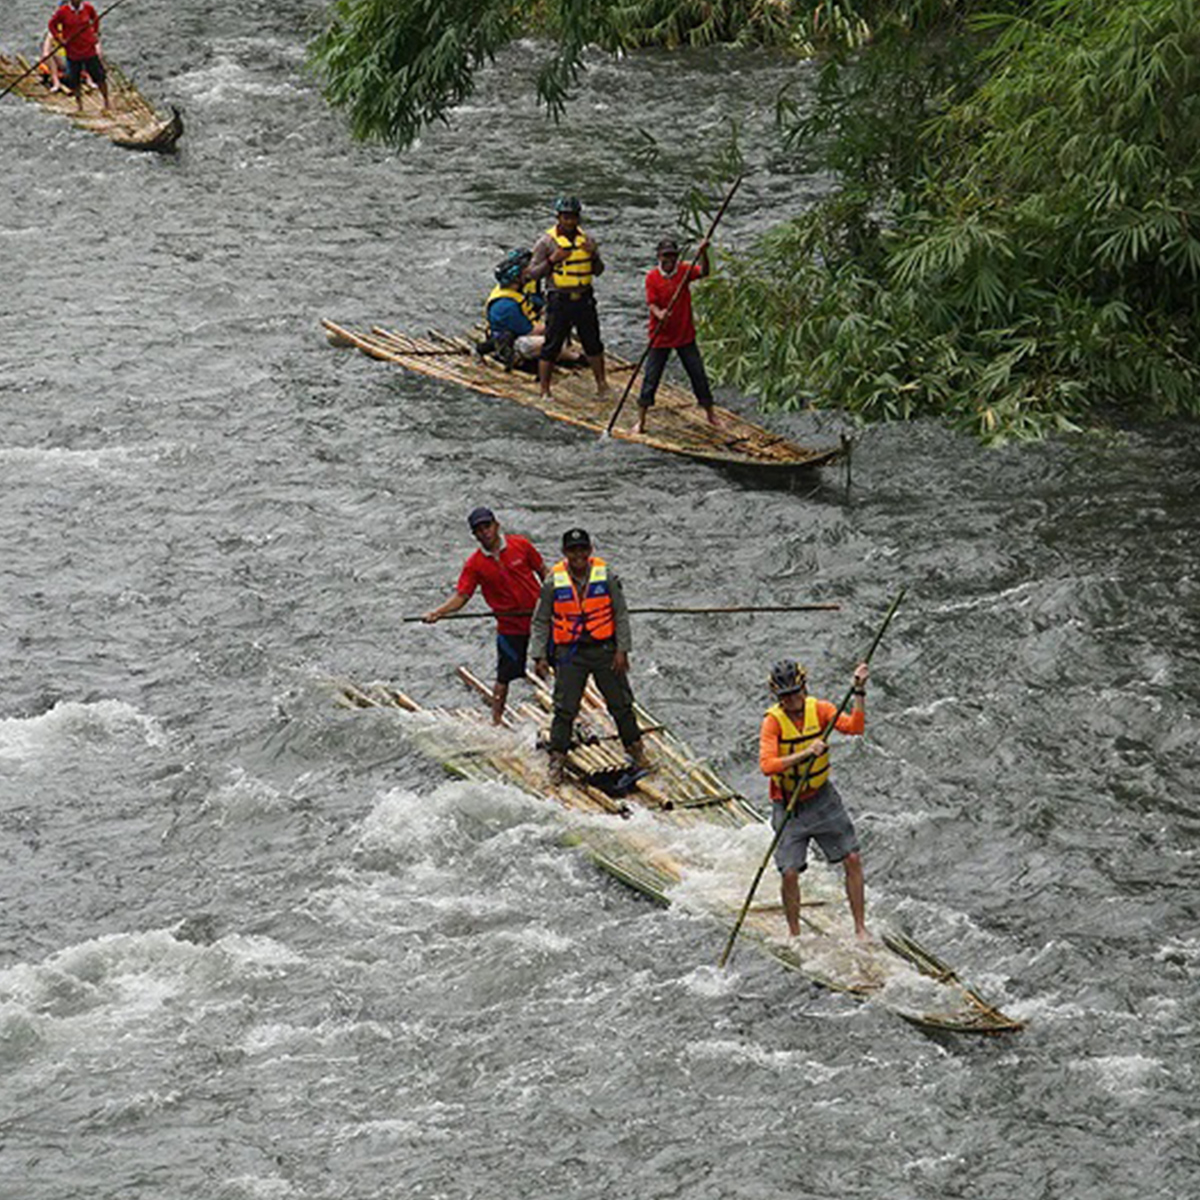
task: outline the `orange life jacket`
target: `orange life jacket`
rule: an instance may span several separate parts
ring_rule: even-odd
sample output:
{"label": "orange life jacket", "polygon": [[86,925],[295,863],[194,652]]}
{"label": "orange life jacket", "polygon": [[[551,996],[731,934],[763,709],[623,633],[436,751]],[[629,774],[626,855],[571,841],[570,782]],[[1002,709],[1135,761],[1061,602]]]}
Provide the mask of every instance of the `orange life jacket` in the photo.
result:
{"label": "orange life jacket", "polygon": [[614,638],[616,629],[614,606],[608,581],[607,563],[594,555],[589,561],[589,573],[582,597],[578,593],[565,560],[559,561],[552,569],[554,592],[552,623],[553,641],[555,645],[569,645],[581,641],[585,634],[596,642]]}

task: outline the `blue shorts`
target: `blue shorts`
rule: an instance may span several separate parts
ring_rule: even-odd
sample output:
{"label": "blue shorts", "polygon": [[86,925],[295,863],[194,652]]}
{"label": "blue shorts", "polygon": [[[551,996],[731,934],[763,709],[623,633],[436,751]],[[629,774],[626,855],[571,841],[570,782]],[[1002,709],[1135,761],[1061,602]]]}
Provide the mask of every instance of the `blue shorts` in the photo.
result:
{"label": "blue shorts", "polygon": [[497,634],[497,661],[496,682],[505,684],[524,677],[526,670],[529,635]]}
{"label": "blue shorts", "polygon": [[[775,850],[775,862],[780,872],[794,870],[800,873],[806,870],[808,843],[815,838],[827,861],[833,864],[839,863],[850,854],[860,849],[854,826],[833,783],[828,781],[810,800],[796,802]],[[777,832],[787,806],[781,802],[773,802],[771,815],[772,827]]]}

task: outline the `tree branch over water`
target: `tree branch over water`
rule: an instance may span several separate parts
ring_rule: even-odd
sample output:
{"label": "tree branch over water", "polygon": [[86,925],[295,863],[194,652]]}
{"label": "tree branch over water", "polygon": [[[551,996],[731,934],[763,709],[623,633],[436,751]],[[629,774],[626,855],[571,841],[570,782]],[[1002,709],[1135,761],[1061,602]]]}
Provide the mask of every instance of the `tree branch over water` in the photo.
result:
{"label": "tree branch over water", "polygon": [[1192,0],[1119,0],[1101,7],[1084,0],[1040,0],[1006,13],[980,10],[962,27],[928,38],[884,24],[866,54],[826,62],[813,111],[802,117],[782,105],[781,126],[793,147],[838,174],[837,192],[794,223],[769,230],[751,254],[735,258],[704,290],[713,368],[723,378],[781,408],[822,402],[876,421],[935,415],[992,443],[1094,425],[1200,416],[1200,34]]}
{"label": "tree branch over water", "polygon": [[[444,120],[449,110],[472,94],[474,73],[519,36],[537,37],[550,54],[531,70],[540,100],[555,117],[563,112],[582,67],[584,50],[591,45],[613,54],[647,46],[768,45],[804,50],[810,43],[814,12],[839,13],[848,6],[836,2],[832,7],[784,0],[472,0],[337,0],[329,7],[327,23],[310,47],[310,64],[318,74],[328,102],[347,113],[354,137],[407,147],[431,121]],[[856,24],[839,20],[838,27]]]}

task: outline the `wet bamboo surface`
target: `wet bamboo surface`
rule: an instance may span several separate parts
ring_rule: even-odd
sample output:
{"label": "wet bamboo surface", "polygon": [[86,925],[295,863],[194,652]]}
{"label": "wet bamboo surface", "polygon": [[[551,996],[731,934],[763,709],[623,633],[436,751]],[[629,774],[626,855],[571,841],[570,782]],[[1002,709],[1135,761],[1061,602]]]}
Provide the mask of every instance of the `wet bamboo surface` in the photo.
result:
{"label": "wet bamboo surface", "polygon": [[[556,368],[550,400],[541,398],[537,378],[528,372],[508,370],[492,358],[477,356],[471,339],[447,336],[433,331],[424,339],[373,326],[369,332],[352,331],[324,318],[322,322],[331,345],[356,348],[368,356],[432,377],[452,382],[489,396],[508,399],[538,410],[551,418],[602,434],[635,364],[606,352],[609,396],[599,399],[590,368]],[[764,428],[727,409],[715,406],[719,425],[710,425],[692,393],[664,379],[648,418],[647,433],[639,434],[631,429],[637,418],[636,381],[611,436],[721,466],[783,474],[801,473],[831,462],[841,453],[839,447],[805,448]]]}
{"label": "wet bamboo surface", "polygon": [[[99,89],[84,87],[82,112],[77,109],[75,96],[64,92],[53,93],[43,84],[40,72],[32,71],[17,83],[12,93],[68,118],[82,128],[104,137],[125,148],[170,152],[182,133],[182,122],[177,112],[166,116],[154,108],[120,69],[105,59],[110,100],[109,116],[102,115],[103,101]],[[0,54],[0,91],[10,86],[34,65],[23,57]]]}
{"label": "wet bamboo surface", "polygon": [[[398,708],[435,719],[413,735],[421,749],[464,778],[510,783],[539,798],[550,798],[579,819],[568,818],[568,840],[582,846],[599,865],[632,887],[667,905],[677,890],[687,890],[689,907],[700,908],[729,926],[737,916],[749,878],[730,878],[717,841],[706,844],[704,830],[737,830],[765,824],[756,809],[639,704],[635,709],[652,769],[625,798],[614,798],[587,781],[593,773],[625,769],[629,764],[601,695],[588,683],[564,782],[556,786],[549,781],[544,744],[554,703],[548,685],[530,673],[532,699],[508,705],[502,733],[491,725],[489,712],[478,705],[428,709],[389,683],[339,684],[339,703],[352,708]],[[743,927],[743,937],[785,965],[823,986],[874,1000],[920,1027],[962,1033],[1015,1032],[1023,1026],[991,1006],[958,979],[956,973],[905,934],[890,931],[867,947],[856,943],[839,871],[813,862],[803,877],[802,931],[799,939],[789,939],[772,871],[753,902]],[[486,702],[492,686],[461,666],[458,676]],[[919,1003],[914,1004],[912,982],[919,979]],[[764,829],[760,855],[770,842]]]}

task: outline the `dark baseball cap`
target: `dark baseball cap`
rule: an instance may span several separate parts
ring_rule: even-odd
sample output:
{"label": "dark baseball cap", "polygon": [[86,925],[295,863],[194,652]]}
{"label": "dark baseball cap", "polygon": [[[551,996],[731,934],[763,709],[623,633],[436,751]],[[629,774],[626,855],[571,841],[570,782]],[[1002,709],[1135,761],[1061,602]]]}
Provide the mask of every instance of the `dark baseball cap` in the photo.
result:
{"label": "dark baseball cap", "polygon": [[473,509],[468,516],[468,522],[470,529],[474,529],[479,526],[490,523],[495,521],[495,516],[493,512],[490,508],[484,506],[480,506]]}
{"label": "dark baseball cap", "polygon": [[590,536],[586,531],[580,528],[573,528],[564,533],[562,540],[562,550],[566,550],[575,547],[591,547],[592,543]]}
{"label": "dark baseball cap", "polygon": [[671,253],[679,255],[679,246],[675,239],[671,238],[664,238],[657,243],[656,253],[660,254]]}

